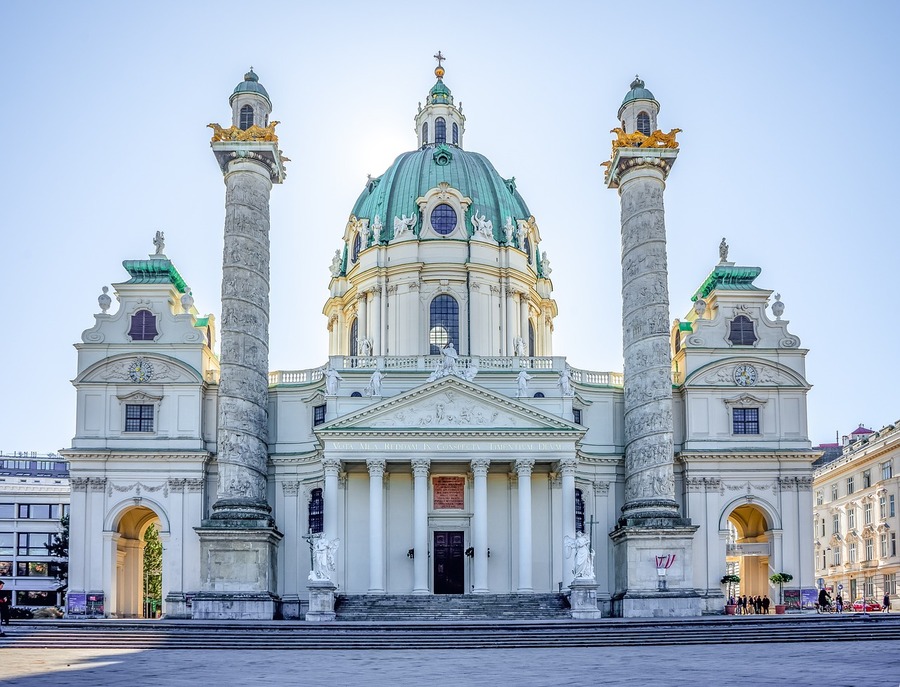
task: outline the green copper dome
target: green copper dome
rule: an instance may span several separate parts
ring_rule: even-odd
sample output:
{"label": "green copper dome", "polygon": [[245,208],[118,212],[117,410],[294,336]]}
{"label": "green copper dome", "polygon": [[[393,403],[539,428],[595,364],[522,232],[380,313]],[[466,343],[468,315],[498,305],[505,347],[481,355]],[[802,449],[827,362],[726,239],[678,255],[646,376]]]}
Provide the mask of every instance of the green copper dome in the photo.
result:
{"label": "green copper dome", "polygon": [[252,67],[244,76],[244,80],[236,86],[229,100],[230,103],[236,96],[242,93],[254,93],[264,97],[271,108],[271,100],[265,88],[259,82],[259,77],[253,72]]}
{"label": "green copper dome", "polygon": [[445,85],[441,78],[439,78],[435,84],[430,90],[430,94],[429,103],[437,103],[452,104],[452,97],[450,89]]}
{"label": "green copper dome", "polygon": [[630,85],[631,89],[624,98],[622,104],[623,106],[632,101],[637,100],[648,100],[655,101],[655,98],[651,91],[650,91],[644,87],[644,81],[636,76],[634,81]]}
{"label": "green copper dome", "polygon": [[418,150],[401,154],[384,174],[370,180],[354,205],[352,213],[355,217],[373,222],[376,215],[381,219],[386,235],[384,239],[393,238],[393,219],[402,215],[419,217],[415,229],[417,235],[423,224],[415,200],[444,181],[473,201],[464,218],[467,231],[472,234],[471,216],[476,212],[492,221],[494,238],[503,242],[503,226],[509,216],[515,226],[516,220],[528,219],[531,215],[525,202],[516,189],[514,179],[503,180],[487,158],[480,154],[443,144],[425,146]]}

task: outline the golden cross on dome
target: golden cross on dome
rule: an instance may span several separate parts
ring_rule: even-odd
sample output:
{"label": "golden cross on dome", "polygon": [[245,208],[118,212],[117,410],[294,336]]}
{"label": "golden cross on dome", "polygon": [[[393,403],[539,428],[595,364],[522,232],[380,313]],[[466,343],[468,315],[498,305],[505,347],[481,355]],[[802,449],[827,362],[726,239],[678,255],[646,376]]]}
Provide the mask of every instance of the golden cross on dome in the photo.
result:
{"label": "golden cross on dome", "polygon": [[441,61],[446,60],[446,59],[442,54],[440,50],[433,56],[438,62],[438,68],[442,67]]}

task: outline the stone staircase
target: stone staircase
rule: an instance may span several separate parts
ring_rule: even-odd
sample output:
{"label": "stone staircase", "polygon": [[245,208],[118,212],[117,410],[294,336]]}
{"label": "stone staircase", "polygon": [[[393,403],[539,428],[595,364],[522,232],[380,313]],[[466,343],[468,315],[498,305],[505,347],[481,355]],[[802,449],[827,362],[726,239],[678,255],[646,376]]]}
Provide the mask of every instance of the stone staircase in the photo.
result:
{"label": "stone staircase", "polygon": [[463,595],[337,595],[335,606],[336,620],[341,621],[398,622],[421,621],[528,620],[571,619],[567,597],[561,594],[471,594]]}

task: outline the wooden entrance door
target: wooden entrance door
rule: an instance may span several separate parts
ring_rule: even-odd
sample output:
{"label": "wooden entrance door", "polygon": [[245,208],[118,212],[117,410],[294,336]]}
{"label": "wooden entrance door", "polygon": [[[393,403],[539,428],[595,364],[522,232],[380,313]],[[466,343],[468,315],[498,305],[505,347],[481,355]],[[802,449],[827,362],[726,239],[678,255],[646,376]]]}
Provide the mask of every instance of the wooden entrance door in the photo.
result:
{"label": "wooden entrance door", "polygon": [[464,584],[464,533],[460,531],[434,531],[434,594],[461,594],[465,593]]}

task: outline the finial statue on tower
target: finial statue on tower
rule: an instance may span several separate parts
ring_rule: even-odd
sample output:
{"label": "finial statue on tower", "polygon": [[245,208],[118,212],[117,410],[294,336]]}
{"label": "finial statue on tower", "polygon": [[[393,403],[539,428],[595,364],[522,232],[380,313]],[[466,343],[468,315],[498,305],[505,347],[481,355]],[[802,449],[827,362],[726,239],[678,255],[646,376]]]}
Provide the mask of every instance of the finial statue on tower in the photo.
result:
{"label": "finial statue on tower", "polygon": [[444,68],[442,66],[442,61],[446,60],[440,50],[433,56],[438,62],[438,66],[435,70],[435,74],[438,78],[442,78],[445,72]]}
{"label": "finial statue on tower", "polygon": [[165,241],[164,232],[160,231],[156,231],[155,236],[153,240],[153,244],[155,247],[155,256],[160,256],[164,255]]}
{"label": "finial statue on tower", "polygon": [[719,249],[720,263],[726,263],[728,260],[728,255],[729,247],[726,241],[725,237],[723,237],[719,245]]}

